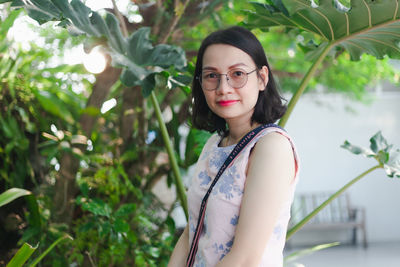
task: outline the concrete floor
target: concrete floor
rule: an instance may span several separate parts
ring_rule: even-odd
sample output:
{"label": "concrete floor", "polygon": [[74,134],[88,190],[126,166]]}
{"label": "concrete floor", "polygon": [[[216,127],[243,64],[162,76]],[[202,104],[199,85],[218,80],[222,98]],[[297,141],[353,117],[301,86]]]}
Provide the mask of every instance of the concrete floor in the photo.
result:
{"label": "concrete floor", "polygon": [[[335,247],[331,247],[323,250],[317,251],[312,254],[298,258],[292,262],[286,264],[285,267],[400,267],[400,240],[399,242],[383,243],[370,243],[368,249],[363,249],[362,246],[340,245]],[[300,250],[305,248],[292,248],[284,253],[286,256],[292,252]]]}

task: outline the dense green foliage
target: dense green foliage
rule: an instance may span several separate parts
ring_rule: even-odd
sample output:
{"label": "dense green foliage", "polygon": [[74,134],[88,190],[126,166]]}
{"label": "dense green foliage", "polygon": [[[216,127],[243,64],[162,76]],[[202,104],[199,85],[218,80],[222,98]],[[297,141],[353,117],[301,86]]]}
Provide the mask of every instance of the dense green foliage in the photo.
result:
{"label": "dense green foliage", "polygon": [[[190,85],[195,53],[203,37],[213,30],[247,20],[247,14],[242,10],[253,8],[245,1],[210,1],[210,5],[200,9],[194,0],[183,11],[184,3],[180,1],[159,1],[161,6],[143,4],[124,13],[127,17],[140,14],[144,21],[137,23],[127,23],[128,36],[118,26],[117,16],[100,12],[91,13],[80,1],[44,1],[34,3],[59,3],[41,6],[46,12],[28,8],[28,13],[44,25],[32,27],[31,31],[38,32],[45,40],[43,46],[31,41],[29,50],[17,45],[6,36],[17,17],[26,15],[22,10],[12,11],[8,4],[1,5],[0,42],[0,192],[15,187],[30,190],[37,198],[29,201],[17,200],[0,208],[0,264],[7,262],[24,241],[39,246],[33,256],[37,256],[66,234],[72,235],[73,240],[62,243],[50,251],[41,264],[45,266],[66,266],[71,263],[81,266],[165,266],[178,235],[171,213],[176,207],[177,200],[167,204],[152,191],[155,185],[165,182],[170,188],[176,177],[165,153],[160,121],[156,114],[154,101],[147,97],[153,93],[160,106],[175,153],[180,172],[185,174],[196,161],[203,144],[210,134],[190,128]],[[266,32],[255,30],[266,50],[282,90],[294,92],[310,63],[304,52],[309,41],[322,42],[321,37],[296,29],[288,30],[278,26]],[[332,91],[340,91],[359,99],[364,98],[366,86],[379,79],[392,79],[394,72],[388,61],[363,56],[363,62],[351,63],[349,54],[343,51],[333,60],[323,62],[318,79],[310,79],[310,91],[320,84]],[[120,70],[109,65],[104,72],[95,76],[88,74],[82,65],[50,64],[55,55],[61,55],[82,42],[88,50],[99,43],[110,53],[116,66],[123,69],[122,76]],[[113,98],[117,105],[105,112],[101,112],[102,103]],[[60,22],[74,33],[87,34],[73,37],[66,29],[56,26]],[[181,19],[172,27],[175,16]],[[22,1],[12,1],[14,5],[22,5]]]}
{"label": "dense green foliage", "polygon": [[[35,30],[45,37],[46,43],[44,49],[31,42],[29,50],[24,50],[6,38],[7,32],[21,11],[8,11],[2,26],[0,61],[8,63],[1,67],[2,80],[0,104],[1,110],[1,191],[14,187],[30,189],[37,197],[40,217],[36,224],[31,220],[33,211],[24,201],[15,201],[1,208],[1,247],[0,260],[3,264],[8,261],[23,242],[40,245],[33,255],[33,259],[66,233],[70,233],[75,240],[59,245],[46,256],[45,265],[62,266],[75,262],[80,266],[92,264],[102,266],[156,266],[165,265],[177,238],[175,224],[170,215],[175,206],[163,203],[152,192],[153,186],[167,175],[168,185],[172,184],[172,173],[162,148],[162,141],[152,106],[142,96],[140,88],[124,86],[115,79],[105,97],[97,107],[90,103],[90,98],[98,89],[101,77],[97,77],[97,82],[79,65],[58,65],[54,67],[49,64],[54,55],[60,54],[82,41],[82,37],[70,37],[66,31],[50,25]],[[163,112],[170,112],[172,116],[167,125],[177,153],[179,166],[184,170],[196,161],[202,144],[209,135],[195,130],[190,130],[187,137],[187,146],[182,150],[180,128],[187,128],[188,86],[189,79],[179,78],[175,81],[170,78],[171,69],[158,77],[157,97]],[[71,199],[74,210],[69,219],[60,219],[66,203],[61,202],[64,206],[57,205],[55,200],[60,193],[64,197],[71,192],[57,190],[56,184],[71,168],[62,169],[67,159],[78,163],[77,173],[73,173],[76,186]],[[97,122],[90,132],[85,131],[85,123],[82,118],[86,115],[94,116]],[[100,112],[101,103],[112,98],[116,100],[116,106],[105,113]],[[172,86],[166,88],[165,83],[172,81]],[[176,88],[177,83],[182,84],[181,88]]]}

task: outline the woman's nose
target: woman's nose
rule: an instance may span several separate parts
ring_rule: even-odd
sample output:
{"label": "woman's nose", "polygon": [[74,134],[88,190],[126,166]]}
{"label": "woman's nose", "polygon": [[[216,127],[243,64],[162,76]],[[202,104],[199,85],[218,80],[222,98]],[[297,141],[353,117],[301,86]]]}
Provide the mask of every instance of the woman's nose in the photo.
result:
{"label": "woman's nose", "polygon": [[[229,78],[226,74],[222,74],[220,77],[219,84],[216,90],[218,92],[216,93],[222,94],[226,93],[234,89],[228,83]],[[223,77],[224,76],[226,77]]]}

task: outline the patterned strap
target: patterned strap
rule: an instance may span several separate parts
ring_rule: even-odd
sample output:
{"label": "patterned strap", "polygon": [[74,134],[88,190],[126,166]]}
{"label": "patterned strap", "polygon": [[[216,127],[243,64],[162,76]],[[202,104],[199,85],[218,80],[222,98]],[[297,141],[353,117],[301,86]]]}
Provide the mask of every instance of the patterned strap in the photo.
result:
{"label": "patterned strap", "polygon": [[201,204],[200,209],[197,226],[196,228],[187,260],[186,266],[189,267],[193,266],[195,260],[195,256],[197,252],[199,238],[203,228],[204,223],[205,212],[209,196],[214,186],[217,182],[222,174],[225,170],[227,168],[231,165],[233,161],[239,154],[250,142],[259,132],[265,129],[270,127],[274,127],[279,128],[283,130],[282,128],[274,124],[265,124],[267,125],[262,125],[254,129],[245,135],[238,143],[229,155],[219,170],[215,178],[204,196]]}

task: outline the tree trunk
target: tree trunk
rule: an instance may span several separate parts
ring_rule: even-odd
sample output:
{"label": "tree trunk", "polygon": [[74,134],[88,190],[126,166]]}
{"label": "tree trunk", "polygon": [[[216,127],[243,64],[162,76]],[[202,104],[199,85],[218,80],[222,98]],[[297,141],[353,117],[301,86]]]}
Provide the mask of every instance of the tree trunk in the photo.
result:
{"label": "tree trunk", "polygon": [[[74,206],[74,199],[78,191],[75,181],[77,173],[79,169],[79,159],[70,153],[64,153],[61,158],[59,175],[57,178],[54,190],[54,194],[53,203],[54,203],[52,215],[53,221],[70,225],[73,218]],[[108,94],[113,84],[118,80],[121,70],[108,66],[101,74],[97,75],[95,84],[92,89],[92,93],[88,100],[87,107],[92,107],[100,109]],[[92,116],[88,114],[83,114],[80,119],[79,123],[84,134],[89,138],[93,129],[98,116]]]}

